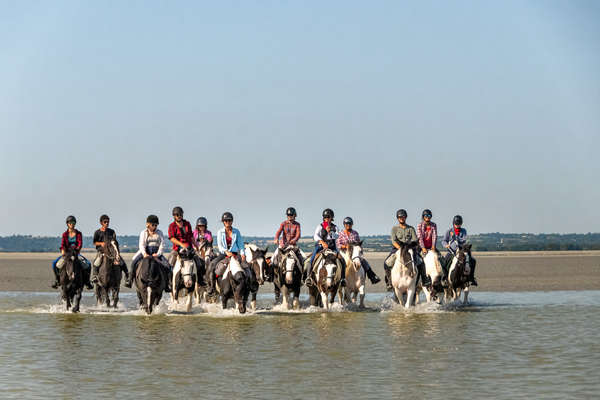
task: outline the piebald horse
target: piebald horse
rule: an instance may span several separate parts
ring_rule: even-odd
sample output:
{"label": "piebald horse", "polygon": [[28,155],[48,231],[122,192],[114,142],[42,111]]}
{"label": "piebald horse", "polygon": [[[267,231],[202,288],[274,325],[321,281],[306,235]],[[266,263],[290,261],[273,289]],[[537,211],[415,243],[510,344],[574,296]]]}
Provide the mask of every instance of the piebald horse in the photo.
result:
{"label": "piebald horse", "polygon": [[101,247],[101,252],[102,262],[98,270],[98,280],[95,286],[95,293],[98,305],[105,303],[107,307],[111,307],[110,294],[112,294],[112,307],[116,308],[119,300],[120,285],[122,277],[121,264],[121,256],[115,240],[111,240]]}
{"label": "piebald horse", "polygon": [[463,304],[467,304],[470,284],[469,283],[469,275],[471,272],[471,268],[474,267],[475,260],[470,256],[471,244],[466,244],[458,249],[451,262],[448,273],[448,288],[446,291],[446,301],[452,301],[459,300],[461,293],[464,293]]}
{"label": "piebald horse", "polygon": [[438,296],[439,293],[443,293],[443,288],[441,287],[442,269],[439,259],[439,255],[436,250],[432,249],[427,252],[423,259],[425,266],[426,274],[430,277],[432,284],[431,290],[424,287],[422,288],[425,294],[427,303],[433,300],[437,300],[441,303],[442,298]]}
{"label": "piebald horse", "polygon": [[341,280],[341,268],[338,263],[337,253],[329,249],[325,249],[321,253],[315,260],[315,264],[312,269],[312,278],[315,285],[309,287],[309,290],[311,306],[316,306],[319,300],[321,306],[327,310],[329,310],[335,299]]}
{"label": "piebald horse", "polygon": [[196,267],[194,259],[195,254],[193,248],[181,248],[178,252],[173,270],[172,285],[172,291],[171,295],[172,299],[175,303],[179,303],[179,296],[183,294],[186,298],[186,312],[190,312],[192,307],[192,300],[197,288],[197,276]]}
{"label": "piebald horse", "polygon": [[414,242],[402,245],[395,253],[395,262],[391,272],[391,278],[395,296],[395,300],[401,304],[406,308],[413,306],[414,298],[416,294],[416,285],[418,277],[418,271],[416,263],[416,253],[418,246],[418,242]]}
{"label": "piebald horse", "polygon": [[351,301],[356,304],[357,297],[360,295],[359,305],[362,309],[364,307],[365,287],[365,270],[362,266],[363,251],[362,248],[362,242],[348,244],[346,249],[340,252],[346,263],[346,287],[340,287],[339,292],[340,299],[347,303]]}
{"label": "piebald horse", "polygon": [[279,260],[277,260],[277,266],[274,272],[274,284],[276,288],[276,303],[278,299],[277,292],[282,296],[282,305],[285,309],[289,309],[289,295],[293,293],[292,307],[297,310],[300,307],[299,298],[302,282],[302,264],[296,253],[298,249],[295,245],[289,245],[279,250]]}
{"label": "piebald horse", "polygon": [[[204,263],[204,282],[207,282],[206,270],[212,260],[217,257],[218,254],[211,243],[205,240],[201,240],[199,244],[197,254]],[[196,304],[198,305],[204,300],[206,303],[206,284],[202,285],[201,279],[198,279],[197,279],[195,292]],[[199,278],[203,271],[197,271]]]}
{"label": "piebald horse", "polygon": [[222,304],[222,308],[226,310],[227,306],[228,300],[232,298],[234,299],[237,310],[243,315],[246,311],[246,304],[249,296],[250,288],[248,276],[236,257],[230,257],[225,272],[217,278],[217,290],[221,297]]}
{"label": "piebald horse", "polygon": [[80,302],[84,284],[83,269],[77,253],[74,249],[68,247],[63,258],[64,262],[59,272],[62,299],[66,301],[66,309],[68,310],[72,307],[72,312],[75,313],[79,312],[80,308]]}
{"label": "piebald horse", "polygon": [[268,251],[268,245],[264,250],[260,249],[254,244],[245,244],[245,248],[244,250],[246,261],[250,267],[251,273],[252,275],[250,284],[251,302],[252,311],[256,309],[256,298],[259,287],[265,283],[267,273],[266,269],[268,266],[266,260],[266,255]]}

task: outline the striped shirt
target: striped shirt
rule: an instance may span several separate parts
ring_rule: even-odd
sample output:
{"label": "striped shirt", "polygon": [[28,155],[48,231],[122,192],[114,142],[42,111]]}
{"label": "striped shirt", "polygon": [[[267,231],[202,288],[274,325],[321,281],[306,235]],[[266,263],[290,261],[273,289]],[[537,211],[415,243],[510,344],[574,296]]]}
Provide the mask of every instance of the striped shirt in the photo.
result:
{"label": "striped shirt", "polygon": [[426,225],[424,221],[419,223],[417,227],[417,235],[419,242],[421,248],[429,249],[433,249],[436,247],[437,233],[437,227],[434,222],[430,222],[430,229],[428,230]]}

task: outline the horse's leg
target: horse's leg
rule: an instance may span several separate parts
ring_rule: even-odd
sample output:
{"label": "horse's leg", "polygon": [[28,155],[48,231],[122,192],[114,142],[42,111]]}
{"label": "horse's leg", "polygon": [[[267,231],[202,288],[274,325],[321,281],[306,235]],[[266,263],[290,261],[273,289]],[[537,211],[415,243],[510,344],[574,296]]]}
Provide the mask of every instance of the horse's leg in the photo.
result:
{"label": "horse's leg", "polygon": [[281,294],[282,308],[286,309],[286,311],[289,307],[288,301],[289,295],[289,291],[288,287],[284,285],[284,286],[281,287]]}
{"label": "horse's leg", "polygon": [[82,295],[82,288],[81,288],[77,290],[75,296],[75,303],[73,309],[72,308],[73,313],[75,313],[79,312],[80,308],[80,303]]}
{"label": "horse's leg", "polygon": [[300,308],[299,298],[300,292],[300,286],[298,285],[296,289],[294,290],[293,297],[294,295],[292,305],[295,310],[296,308],[296,310]]}
{"label": "horse's leg", "polygon": [[188,291],[187,297],[186,308],[186,312],[191,312],[192,307],[193,295],[193,291]]}
{"label": "horse's leg", "polygon": [[117,288],[113,288],[113,306],[115,309],[119,306],[118,305],[120,290],[120,285],[119,285],[115,287]]}
{"label": "horse's leg", "polygon": [[[360,297],[359,308],[364,308],[365,289],[365,287],[364,283],[363,281],[361,285],[358,289],[358,292]],[[355,299],[356,301],[356,298]]]}
{"label": "horse's leg", "polygon": [[416,294],[416,283],[412,283],[408,288],[406,294],[407,295],[405,307],[407,309],[413,306],[414,306],[414,302]]}
{"label": "horse's leg", "polygon": [[464,288],[464,298],[463,303],[464,305],[468,304],[468,300],[469,290],[470,292],[469,286],[468,286]]}
{"label": "horse's leg", "polygon": [[256,303],[257,291],[253,292],[252,291],[251,308],[253,311],[256,310]]}
{"label": "horse's leg", "polygon": [[329,304],[328,293],[324,292],[320,292],[321,296],[322,307],[326,309],[327,310],[329,310]]}
{"label": "horse's leg", "polygon": [[401,291],[396,287],[394,287],[394,294],[396,303],[404,305]]}
{"label": "horse's leg", "polygon": [[151,315],[153,307],[152,288],[149,286],[147,286],[146,291],[146,300],[145,298],[146,306],[146,313]]}

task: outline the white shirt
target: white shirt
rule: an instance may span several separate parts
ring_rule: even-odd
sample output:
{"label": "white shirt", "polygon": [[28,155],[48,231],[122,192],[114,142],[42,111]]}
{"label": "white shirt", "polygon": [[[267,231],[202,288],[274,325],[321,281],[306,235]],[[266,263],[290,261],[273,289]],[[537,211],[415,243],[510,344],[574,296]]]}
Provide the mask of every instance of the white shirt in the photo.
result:
{"label": "white shirt", "polygon": [[157,255],[162,255],[164,247],[164,237],[162,232],[158,229],[151,235],[148,229],[144,229],[140,234],[139,239],[139,250],[142,254],[144,256],[148,255],[146,251],[146,246],[158,246],[158,250]]}

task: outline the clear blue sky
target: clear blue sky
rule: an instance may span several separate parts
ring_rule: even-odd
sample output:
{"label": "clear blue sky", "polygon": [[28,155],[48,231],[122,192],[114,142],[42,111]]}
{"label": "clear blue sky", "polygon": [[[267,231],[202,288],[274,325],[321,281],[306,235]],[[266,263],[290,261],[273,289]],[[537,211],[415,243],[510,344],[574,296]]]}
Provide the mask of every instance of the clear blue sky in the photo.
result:
{"label": "clear blue sky", "polygon": [[174,205],[181,205],[190,221],[203,214],[215,231],[222,211],[231,210],[243,235],[273,235],[288,205],[297,207],[304,234],[312,233],[324,207],[334,208],[338,223],[345,215],[352,215],[361,234],[389,233],[397,208],[407,208],[410,223],[417,224],[422,208],[431,208],[436,222],[445,229],[454,214],[461,213],[470,232],[587,232],[600,230],[599,146],[600,142],[600,1],[350,2],[288,2],[16,1],[0,1],[0,101],[1,165],[0,234],[57,235],[65,229],[64,218],[74,213],[84,234],[92,234],[101,213],[108,213],[118,234],[138,234],[150,212],[158,214],[164,231]]}

